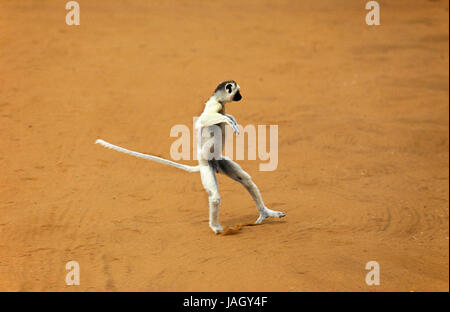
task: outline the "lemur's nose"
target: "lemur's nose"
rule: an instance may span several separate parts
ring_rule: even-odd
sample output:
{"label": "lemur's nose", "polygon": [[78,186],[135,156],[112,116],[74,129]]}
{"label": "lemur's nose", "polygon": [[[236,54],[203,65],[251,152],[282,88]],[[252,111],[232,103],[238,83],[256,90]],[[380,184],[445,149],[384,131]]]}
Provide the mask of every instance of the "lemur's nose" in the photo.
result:
{"label": "lemur's nose", "polygon": [[233,98],[233,101],[240,101],[242,98],[242,96],[239,90],[235,93],[235,94]]}

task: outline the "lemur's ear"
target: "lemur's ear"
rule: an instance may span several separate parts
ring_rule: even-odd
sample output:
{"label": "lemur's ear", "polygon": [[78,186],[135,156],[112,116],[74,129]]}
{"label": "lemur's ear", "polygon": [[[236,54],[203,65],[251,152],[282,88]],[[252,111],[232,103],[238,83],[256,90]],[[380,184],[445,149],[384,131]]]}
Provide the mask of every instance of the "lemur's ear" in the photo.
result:
{"label": "lemur's ear", "polygon": [[233,89],[232,84],[227,84],[225,87],[225,88],[228,92],[229,93],[231,94],[232,92],[232,87]]}

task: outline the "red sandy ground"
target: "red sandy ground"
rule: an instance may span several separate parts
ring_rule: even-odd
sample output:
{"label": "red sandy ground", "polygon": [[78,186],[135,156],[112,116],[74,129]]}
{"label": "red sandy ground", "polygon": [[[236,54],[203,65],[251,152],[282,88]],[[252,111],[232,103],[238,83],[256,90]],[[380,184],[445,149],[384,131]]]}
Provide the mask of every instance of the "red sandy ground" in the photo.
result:
{"label": "red sandy ground", "polygon": [[[449,291],[449,20],[448,1],[381,1],[381,27],[365,25],[365,1],[87,1],[81,0],[81,26],[65,25],[65,1],[1,1],[0,11],[0,290],[7,291],[406,291]],[[228,111],[242,124],[279,124],[279,166],[274,172],[259,172],[258,161],[239,161],[259,186],[268,207],[288,213],[286,218],[239,230],[233,235],[215,236],[208,227],[208,203],[198,175],[106,150],[93,143],[98,137],[139,151],[167,157],[174,138],[168,137],[173,124],[191,125],[219,80],[234,79],[241,85],[244,100],[230,105]],[[219,176],[222,199],[221,219],[224,227],[253,222],[258,215],[250,197],[240,185]],[[66,261],[77,260],[81,267],[81,286],[65,286]],[[365,285],[365,264],[374,259],[381,266],[381,286]]]}

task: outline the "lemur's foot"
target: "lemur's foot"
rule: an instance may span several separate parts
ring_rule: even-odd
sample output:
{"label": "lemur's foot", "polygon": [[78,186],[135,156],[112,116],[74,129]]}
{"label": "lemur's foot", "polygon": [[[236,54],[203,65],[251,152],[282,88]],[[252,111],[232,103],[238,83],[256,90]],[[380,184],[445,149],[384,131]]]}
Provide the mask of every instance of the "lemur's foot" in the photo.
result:
{"label": "lemur's foot", "polygon": [[255,224],[259,224],[265,219],[268,217],[274,217],[281,218],[285,216],[286,215],[284,212],[276,211],[266,208],[260,214],[259,218],[256,220]]}
{"label": "lemur's foot", "polygon": [[221,225],[220,224],[216,224],[216,225],[211,224],[209,225],[211,229],[212,229],[215,234],[219,234],[222,233],[223,229]]}

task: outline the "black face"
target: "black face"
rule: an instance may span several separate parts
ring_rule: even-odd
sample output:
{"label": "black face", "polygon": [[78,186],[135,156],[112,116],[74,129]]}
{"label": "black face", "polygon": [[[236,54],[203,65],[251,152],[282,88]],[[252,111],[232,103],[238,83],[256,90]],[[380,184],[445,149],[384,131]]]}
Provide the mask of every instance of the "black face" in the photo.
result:
{"label": "black face", "polygon": [[242,98],[242,94],[241,96],[239,89],[235,94],[233,98],[233,101],[240,101]]}

